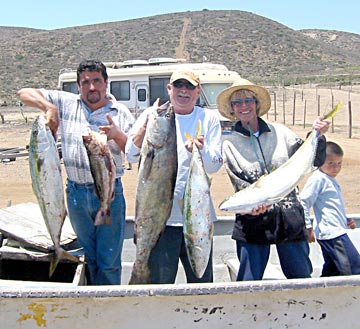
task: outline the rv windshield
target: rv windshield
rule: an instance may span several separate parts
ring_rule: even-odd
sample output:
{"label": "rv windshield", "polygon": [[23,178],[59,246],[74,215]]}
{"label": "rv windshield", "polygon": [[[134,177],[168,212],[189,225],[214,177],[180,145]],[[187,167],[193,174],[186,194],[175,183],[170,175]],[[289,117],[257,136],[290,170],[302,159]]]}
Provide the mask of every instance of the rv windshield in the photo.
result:
{"label": "rv windshield", "polygon": [[216,100],[219,93],[223,90],[231,86],[231,83],[203,83],[201,84],[202,92],[200,99],[199,105],[208,107],[209,108],[216,108],[217,106]]}

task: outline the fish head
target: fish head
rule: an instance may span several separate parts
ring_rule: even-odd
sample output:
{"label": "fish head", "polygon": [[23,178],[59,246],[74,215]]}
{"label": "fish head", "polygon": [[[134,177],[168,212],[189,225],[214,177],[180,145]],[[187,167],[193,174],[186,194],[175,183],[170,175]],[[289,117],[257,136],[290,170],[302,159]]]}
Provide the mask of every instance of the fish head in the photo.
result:
{"label": "fish head", "polygon": [[172,107],[162,106],[157,108],[149,114],[148,119],[148,134],[147,138],[148,142],[156,147],[160,147],[167,143],[167,138],[174,137],[169,135],[169,130],[173,130],[175,133],[175,113]]}
{"label": "fish head", "polygon": [[102,134],[92,130],[89,130],[89,135],[83,136],[82,136],[84,144],[90,154],[101,154],[106,146],[107,142],[107,138],[106,134]]}
{"label": "fish head", "polygon": [[45,117],[40,115],[34,121],[32,125],[29,148],[35,152],[39,152],[45,148],[47,148],[49,142],[55,142],[51,133],[50,128],[46,125],[46,121]]}

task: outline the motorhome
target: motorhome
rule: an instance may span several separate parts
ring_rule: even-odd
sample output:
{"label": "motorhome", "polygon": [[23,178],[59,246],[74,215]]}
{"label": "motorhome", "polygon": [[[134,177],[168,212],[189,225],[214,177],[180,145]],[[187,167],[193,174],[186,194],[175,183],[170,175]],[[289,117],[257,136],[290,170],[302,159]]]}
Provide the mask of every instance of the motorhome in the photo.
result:
{"label": "motorhome", "polygon": [[[198,101],[198,105],[215,110],[218,114],[223,127],[228,126],[228,120],[220,115],[217,110],[216,99],[218,94],[224,89],[230,86],[240,76],[237,72],[231,71],[224,65],[206,62],[198,63],[188,63],[185,59],[162,58],[151,58],[148,60],[129,60],[122,62],[111,62],[103,63],[107,66],[108,80],[108,90],[118,101],[127,106],[136,118],[145,108],[150,106],[159,98],[161,104],[168,100],[168,95],[166,87],[169,82],[172,72],[176,70],[191,70],[196,72],[200,77],[202,93]],[[78,93],[78,89],[75,70],[64,69],[60,71],[58,85],[59,90],[63,90],[75,93]]]}

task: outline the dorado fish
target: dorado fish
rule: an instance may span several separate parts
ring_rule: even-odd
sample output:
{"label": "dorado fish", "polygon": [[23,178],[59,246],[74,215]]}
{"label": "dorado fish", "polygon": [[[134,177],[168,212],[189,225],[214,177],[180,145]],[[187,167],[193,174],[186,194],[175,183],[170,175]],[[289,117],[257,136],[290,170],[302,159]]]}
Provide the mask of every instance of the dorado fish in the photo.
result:
{"label": "dorado fish", "polygon": [[88,136],[83,136],[83,140],[87,151],[92,175],[95,187],[95,191],[100,200],[100,207],[95,218],[94,225],[111,225],[112,221],[110,211],[110,205],[114,197],[114,191],[116,171],[115,163],[111,152],[107,142],[107,138],[106,134],[101,134],[90,129]]}
{"label": "dorado fish", "polygon": [[78,258],[65,251],[60,245],[60,239],[62,227],[65,220],[66,214],[65,202],[61,170],[60,159],[55,142],[50,130],[45,124],[45,118],[40,116],[35,119],[32,129],[29,147],[29,163],[33,190],[36,197],[49,234],[54,244],[55,252],[50,264],[50,269],[49,273],[51,277],[60,259],[67,259],[75,262],[79,262]]}
{"label": "dorado fish", "polygon": [[148,264],[150,254],[159,239],[161,234],[165,228],[167,221],[171,213],[175,183],[177,172],[177,153],[175,119],[175,114],[172,107],[169,108],[165,105],[161,107],[154,107],[148,118],[147,127],[141,149],[136,197],[134,239],[136,246],[136,256],[129,284],[144,284],[151,283],[150,271]]}
{"label": "dorado fish", "polygon": [[[260,205],[268,206],[280,201],[294,189],[303,177],[314,169],[313,164],[316,151],[319,133],[314,129],[305,141],[290,159],[281,166],[269,174],[261,176],[258,180],[246,188],[239,191],[226,199],[220,204],[219,209],[225,211],[229,211],[241,214],[251,213],[252,209],[257,209]],[[223,151],[228,162],[236,164],[241,157],[236,149],[229,141],[224,141],[223,146]],[[339,102],[334,109],[324,116],[323,119],[331,119],[341,107],[341,102]]]}
{"label": "dorado fish", "polygon": [[[210,192],[210,179],[206,173],[204,167],[202,157],[197,146],[194,143],[193,147],[188,176],[185,188],[183,213],[184,219],[184,228],[183,226],[185,244],[190,264],[193,271],[197,278],[202,278],[208,264],[211,252],[213,232],[213,222],[216,218],[215,212]],[[196,137],[200,136],[201,128],[201,121],[199,121]],[[186,139],[192,139],[187,134]]]}

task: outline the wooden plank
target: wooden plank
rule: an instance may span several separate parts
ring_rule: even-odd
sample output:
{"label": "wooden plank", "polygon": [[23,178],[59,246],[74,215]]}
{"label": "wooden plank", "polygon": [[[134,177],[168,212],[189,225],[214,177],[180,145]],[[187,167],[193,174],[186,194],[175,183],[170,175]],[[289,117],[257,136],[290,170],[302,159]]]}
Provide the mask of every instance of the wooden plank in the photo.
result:
{"label": "wooden plank", "polygon": [[[0,231],[13,239],[27,244],[35,248],[45,252],[48,251],[53,250],[53,243],[47,229],[39,207],[37,204],[29,202],[5,208],[0,210]],[[67,244],[76,240],[76,235],[73,230],[68,217],[66,217],[61,234],[61,244]]]}
{"label": "wooden plank", "polygon": [[28,152],[24,152],[26,153],[12,153],[0,154],[0,160],[9,159],[13,159],[21,157],[27,157],[29,155]]}

